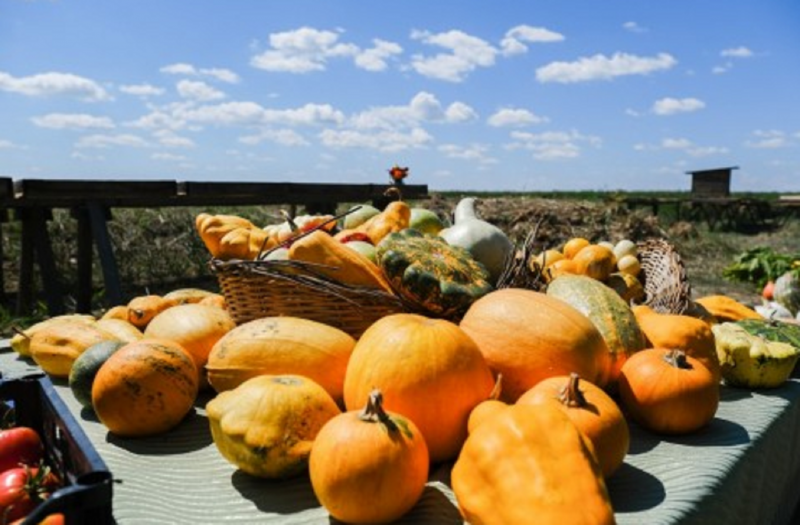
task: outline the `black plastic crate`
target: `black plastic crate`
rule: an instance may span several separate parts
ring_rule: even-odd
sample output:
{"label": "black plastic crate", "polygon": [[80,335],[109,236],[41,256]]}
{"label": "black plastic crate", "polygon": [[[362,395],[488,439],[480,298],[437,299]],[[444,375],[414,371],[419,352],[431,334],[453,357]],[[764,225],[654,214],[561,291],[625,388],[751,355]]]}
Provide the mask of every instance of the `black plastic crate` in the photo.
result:
{"label": "black plastic crate", "polygon": [[34,524],[54,513],[63,513],[67,525],[87,524],[102,525],[115,523],[112,512],[113,478],[105,463],[54,388],[49,378],[41,373],[5,381],[0,376],[0,398],[14,407],[16,426],[28,426],[39,432],[45,447],[45,461],[62,482],[63,487],[54,492],[52,496],[38,506],[25,520],[24,524]]}

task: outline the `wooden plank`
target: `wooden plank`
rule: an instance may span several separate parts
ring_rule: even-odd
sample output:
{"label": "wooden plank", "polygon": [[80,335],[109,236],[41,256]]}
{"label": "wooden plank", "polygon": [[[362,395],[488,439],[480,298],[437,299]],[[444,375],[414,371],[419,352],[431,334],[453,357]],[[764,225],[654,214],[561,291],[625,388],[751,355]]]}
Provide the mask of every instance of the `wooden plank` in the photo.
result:
{"label": "wooden plank", "polygon": [[115,306],[123,303],[121,288],[118,270],[106,222],[108,210],[97,203],[91,203],[87,206],[93,235],[98,252],[104,279],[106,298],[108,302],[108,306]]}
{"label": "wooden plank", "polygon": [[89,201],[103,202],[113,206],[164,206],[171,205],[178,199],[178,185],[176,181],[137,181],[115,180],[55,180],[23,179],[14,182],[14,190],[18,196],[14,204],[21,207],[33,206],[68,207],[78,206]]}
{"label": "wooden plank", "polygon": [[[207,205],[302,204],[326,202],[340,203],[365,201],[380,197],[392,185],[384,184],[340,184],[288,183],[237,183],[215,182],[185,182],[183,186],[185,193],[180,200],[186,205]],[[403,185],[401,189],[405,199],[429,198],[427,185]]]}
{"label": "wooden plank", "polygon": [[91,225],[88,212],[85,208],[79,208],[74,210],[73,216],[77,219],[77,274],[76,311],[82,313],[91,313],[92,285],[93,249]]}

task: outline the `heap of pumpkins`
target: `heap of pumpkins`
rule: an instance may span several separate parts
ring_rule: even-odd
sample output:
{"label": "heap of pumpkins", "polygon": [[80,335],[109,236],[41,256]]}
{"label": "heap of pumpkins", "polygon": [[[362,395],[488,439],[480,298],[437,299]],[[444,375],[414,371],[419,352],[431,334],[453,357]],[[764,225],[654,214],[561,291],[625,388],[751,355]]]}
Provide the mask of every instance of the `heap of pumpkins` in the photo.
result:
{"label": "heap of pumpkins", "polygon": [[[114,434],[132,438],[169,432],[192,410],[199,389],[210,389],[214,396],[205,407],[213,439],[222,456],[249,475],[277,480],[307,473],[317,498],[335,519],[352,523],[392,522],[410,510],[422,495],[431,464],[453,461],[451,485],[463,517],[472,523],[542,522],[614,523],[614,517],[605,482],[622,464],[630,446],[629,419],[657,434],[685,434],[697,431],[714,418],[719,402],[719,387],[728,365],[716,327],[748,321],[763,334],[778,334],[748,307],[721,295],[702,299],[701,315],[663,314],[633,302],[638,272],[634,243],[599,244],[576,238],[530,262],[549,280],[545,291],[494,287],[497,278],[467,248],[455,254],[465,266],[476,269],[487,284],[464,281],[455,286],[449,273],[437,293],[421,292],[422,282],[403,273],[419,261],[396,244],[389,250],[368,236],[374,231],[366,227],[364,240],[404,272],[388,275],[366,255],[349,256],[327,240],[315,240],[309,252],[322,259],[327,248],[341,261],[355,259],[363,275],[383,276],[389,289],[429,303],[432,314],[400,313],[380,318],[362,334],[351,334],[316,321],[291,316],[263,318],[235,325],[220,295],[186,288],[163,296],[141,296],[101,317],[63,316],[29,328],[12,343],[19,353],[30,356],[50,375],[68,378],[76,397]],[[221,246],[260,244],[252,256],[260,257],[268,240],[244,222],[241,243],[221,243],[232,220],[203,214],[195,225],[215,257],[225,254]],[[774,361],[782,367],[744,386],[777,386],[786,379],[797,358],[797,351]],[[271,248],[286,248],[289,259],[302,252],[303,240],[323,235],[344,246],[337,233],[321,228],[293,242],[278,241]],[[411,242],[415,254],[422,253],[421,239],[436,237],[404,227],[383,234],[391,242]],[[442,267],[422,267],[409,273],[444,275]],[[428,251],[451,266],[451,251]],[[615,274],[626,286],[611,286]],[[474,210],[470,201],[461,210]]]}

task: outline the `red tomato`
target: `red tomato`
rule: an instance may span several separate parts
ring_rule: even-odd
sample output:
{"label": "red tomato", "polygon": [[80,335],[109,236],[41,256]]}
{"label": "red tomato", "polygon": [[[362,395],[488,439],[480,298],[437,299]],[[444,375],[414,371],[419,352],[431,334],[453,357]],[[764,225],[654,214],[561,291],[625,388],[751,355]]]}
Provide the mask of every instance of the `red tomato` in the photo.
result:
{"label": "red tomato", "polygon": [[768,300],[772,300],[773,298],[775,283],[772,281],[768,281],[765,285],[762,291],[762,297],[763,297]]}
{"label": "red tomato", "polygon": [[0,431],[0,473],[24,465],[36,465],[42,460],[44,448],[40,437],[36,431],[27,427],[16,427]]}
{"label": "red tomato", "polygon": [[50,493],[58,487],[58,479],[52,474],[48,468],[30,467],[26,466],[7,470],[0,475],[0,515],[7,521],[16,520],[27,515],[42,501],[48,497]]}

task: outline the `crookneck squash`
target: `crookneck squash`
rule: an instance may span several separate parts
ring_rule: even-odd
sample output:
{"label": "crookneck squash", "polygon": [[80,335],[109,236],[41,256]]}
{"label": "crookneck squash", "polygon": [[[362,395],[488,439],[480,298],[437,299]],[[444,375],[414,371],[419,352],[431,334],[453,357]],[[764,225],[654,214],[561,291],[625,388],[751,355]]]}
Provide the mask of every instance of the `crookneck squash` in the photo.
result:
{"label": "crookneck squash", "polygon": [[469,523],[490,525],[532,523],[543,525],[571,523],[613,524],[614,516],[606,486],[590,442],[578,429],[563,411],[552,404],[539,405],[512,405],[478,425],[469,436],[453,468],[451,476],[452,488],[463,516]]}
{"label": "crookneck squash", "polygon": [[435,316],[453,319],[459,319],[474,301],[493,290],[488,273],[483,265],[474,259],[466,249],[450,245],[442,237],[423,234],[413,228],[388,235],[378,244],[376,252],[378,263],[398,294]]}

